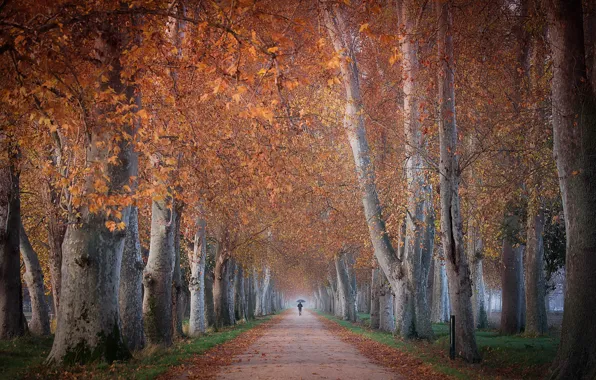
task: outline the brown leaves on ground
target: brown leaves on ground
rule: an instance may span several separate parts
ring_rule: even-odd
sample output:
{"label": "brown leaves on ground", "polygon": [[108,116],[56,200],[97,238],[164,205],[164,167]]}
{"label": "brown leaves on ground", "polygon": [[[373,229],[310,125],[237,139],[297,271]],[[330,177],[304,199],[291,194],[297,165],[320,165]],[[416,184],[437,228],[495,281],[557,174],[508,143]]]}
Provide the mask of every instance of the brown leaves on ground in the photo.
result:
{"label": "brown leaves on ground", "polygon": [[241,360],[234,357],[243,353],[273,325],[281,321],[281,317],[282,313],[259,325],[222,344],[218,345],[207,351],[201,354],[193,356],[190,360],[158,377],[158,379],[215,379],[219,369],[224,366],[230,365],[235,360]]}
{"label": "brown leaves on ground", "polygon": [[373,361],[398,373],[408,379],[423,379],[427,380],[434,379],[444,379],[449,378],[447,375],[436,372],[430,365],[424,363],[418,358],[412,355],[397,349],[372,340],[353,332],[326,318],[317,316],[324,325],[326,329],[330,330],[335,335],[345,342],[355,346],[365,356]]}

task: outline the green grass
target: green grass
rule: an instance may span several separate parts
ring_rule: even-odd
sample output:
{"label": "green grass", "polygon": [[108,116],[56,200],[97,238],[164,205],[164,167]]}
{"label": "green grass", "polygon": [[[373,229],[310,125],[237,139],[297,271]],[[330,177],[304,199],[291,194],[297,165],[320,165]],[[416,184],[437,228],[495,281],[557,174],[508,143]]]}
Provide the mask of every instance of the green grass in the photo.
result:
{"label": "green grass", "polygon": [[22,376],[27,367],[37,366],[41,365],[49,353],[52,345],[53,337],[44,337],[42,338],[27,336],[7,341],[0,340],[0,378],[13,379],[18,378]]}
{"label": "green grass", "polygon": [[438,372],[465,380],[480,370],[485,374],[494,373],[505,368],[510,368],[513,372],[517,369],[525,371],[525,377],[542,377],[544,370],[553,359],[556,353],[558,343],[557,339],[550,337],[503,336],[492,330],[480,330],[476,332],[477,343],[483,356],[482,364],[474,366],[462,365],[461,361],[451,362],[436,353],[439,352],[448,353],[449,337],[449,326],[445,324],[432,324],[436,340],[429,345],[420,342],[397,339],[390,333],[369,329],[370,321],[370,315],[361,313],[358,316],[362,323],[353,323],[339,319],[334,316],[320,312],[317,313],[356,333],[364,336],[370,339],[415,355],[424,362],[430,365]]}
{"label": "green grass", "polygon": [[[104,363],[94,363],[84,366],[75,366],[65,369],[77,377],[90,377],[102,379],[122,378],[147,379],[152,379],[165,372],[173,366],[179,365],[194,355],[203,353],[213,347],[235,338],[242,333],[269,320],[273,316],[267,316],[215,332],[209,332],[200,338],[190,338],[178,341],[172,347],[166,348],[154,346],[135,353],[133,358],[128,362],[110,364]],[[15,379],[25,377],[31,377],[38,372],[43,377],[53,377],[60,374],[60,370],[52,369],[43,366],[43,362],[47,356],[51,348],[53,337],[43,338],[25,337],[10,341],[0,341],[0,379]]]}

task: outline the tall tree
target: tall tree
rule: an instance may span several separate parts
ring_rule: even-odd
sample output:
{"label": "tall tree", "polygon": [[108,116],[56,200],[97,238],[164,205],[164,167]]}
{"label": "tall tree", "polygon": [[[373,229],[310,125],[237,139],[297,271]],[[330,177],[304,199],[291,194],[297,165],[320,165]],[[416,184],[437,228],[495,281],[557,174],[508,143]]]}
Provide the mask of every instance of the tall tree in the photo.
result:
{"label": "tall tree", "polygon": [[[407,191],[408,196],[406,218],[405,250],[404,255],[406,276],[400,299],[402,311],[401,325],[397,327],[401,335],[407,337],[429,338],[433,336],[430,320],[430,305],[427,295],[427,284],[432,254],[432,246],[434,238],[434,221],[426,219],[432,212],[433,202],[429,202],[432,191],[425,172],[422,152],[427,146],[421,130],[419,108],[419,74],[417,24],[413,1],[399,0],[397,6],[402,38],[401,43],[404,101],[403,101]],[[433,239],[425,239],[428,229],[432,229]]]}
{"label": "tall tree", "polygon": [[12,138],[3,133],[0,136],[2,148],[0,159],[0,339],[11,339],[23,335],[26,330],[26,323],[22,311],[22,295],[20,271],[19,237],[20,227],[20,205],[18,159],[15,146],[11,143]]}
{"label": "tall tree", "polygon": [[356,38],[354,38],[354,29],[347,20],[345,5],[329,2],[324,4],[325,23],[336,53],[340,59],[340,70],[345,92],[345,103],[344,126],[352,151],[363,202],[365,216],[369,230],[371,242],[379,265],[394,289],[400,288],[403,275],[403,269],[390,240],[381,208],[376,186],[375,174],[364,123],[362,98],[360,91],[360,81],[356,53]]}
{"label": "tall tree", "polygon": [[469,362],[477,362],[481,359],[476,342],[474,322],[471,299],[472,291],[469,266],[463,239],[463,230],[460,206],[459,184],[461,175],[458,162],[457,145],[457,132],[455,103],[454,56],[451,1],[438,1],[436,5],[438,13],[438,50],[439,72],[438,84],[439,90],[439,127],[440,149],[440,187],[441,209],[441,232],[443,247],[447,268],[451,307],[456,319],[456,353]]}
{"label": "tall tree", "polygon": [[27,285],[31,301],[32,316],[28,326],[29,331],[34,335],[42,336],[50,334],[50,329],[49,308],[45,298],[44,279],[42,270],[38,256],[31,244],[22,223],[21,222],[19,234],[20,244],[20,249],[26,270],[24,275],[24,279]]}
{"label": "tall tree", "polygon": [[[48,358],[48,363],[83,363],[95,360],[104,360],[110,362],[130,357],[129,351],[123,341],[121,332],[118,299],[121,261],[124,247],[125,233],[118,225],[128,223],[129,207],[117,206],[115,210],[98,209],[91,199],[113,198],[127,195],[131,171],[132,143],[121,136],[130,135],[131,122],[116,124],[110,116],[119,111],[112,99],[101,98],[95,105],[94,114],[88,114],[86,124],[90,127],[86,137],[86,160],[87,176],[84,189],[89,198],[77,209],[70,213],[63,246],[62,280],[56,332],[53,346]],[[126,33],[121,31],[116,19],[96,20],[95,54],[100,67],[105,73],[98,86],[105,93],[113,93],[125,99],[125,104],[133,104],[134,89],[125,83],[120,59],[129,42]],[[114,214],[123,216],[114,220]],[[113,143],[118,149],[111,150]]]}
{"label": "tall tree", "polygon": [[593,222],[596,218],[596,136],[596,110],[595,91],[587,77],[584,40],[582,0],[553,0],[547,2],[550,40],[553,62],[552,103],[554,138],[554,153],[556,160],[565,216],[567,243],[565,300],[561,340],[556,358],[553,364],[552,379],[596,379],[596,326],[593,322],[596,305],[596,251],[596,231],[593,227]]}

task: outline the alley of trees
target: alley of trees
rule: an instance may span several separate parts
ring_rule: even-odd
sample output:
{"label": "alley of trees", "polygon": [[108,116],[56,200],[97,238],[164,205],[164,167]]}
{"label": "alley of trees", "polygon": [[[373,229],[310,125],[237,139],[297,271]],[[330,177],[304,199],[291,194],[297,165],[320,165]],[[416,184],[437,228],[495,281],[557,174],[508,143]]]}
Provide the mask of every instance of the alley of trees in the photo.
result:
{"label": "alley of trees", "polygon": [[76,363],[124,361],[150,344],[169,346],[185,335],[194,337],[283,309],[299,296],[308,297],[310,306],[355,322],[359,312],[370,313],[372,328],[390,331],[404,339],[435,340],[431,324],[456,316],[456,355],[470,363],[482,361],[474,330],[488,327],[496,302],[500,313],[495,326],[502,334],[547,335],[556,291],[564,296],[559,348],[549,373],[553,379],[596,379],[596,2],[592,0],[52,0],[1,0],[0,7],[0,340],[53,334],[53,345],[45,365],[59,367]]}

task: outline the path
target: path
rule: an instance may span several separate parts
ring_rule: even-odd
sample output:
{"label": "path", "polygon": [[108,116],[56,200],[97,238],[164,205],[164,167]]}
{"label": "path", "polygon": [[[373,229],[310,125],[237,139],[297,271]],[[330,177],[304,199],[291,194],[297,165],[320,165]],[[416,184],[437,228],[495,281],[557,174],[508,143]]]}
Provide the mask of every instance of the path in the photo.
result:
{"label": "path", "polygon": [[308,311],[304,311],[302,316],[298,316],[297,312],[291,312],[283,315],[283,320],[273,326],[241,355],[236,357],[233,364],[220,369],[217,378],[229,380],[260,379],[373,379],[400,379],[401,377],[372,362],[361,354],[358,350],[327,331],[314,314]]}

